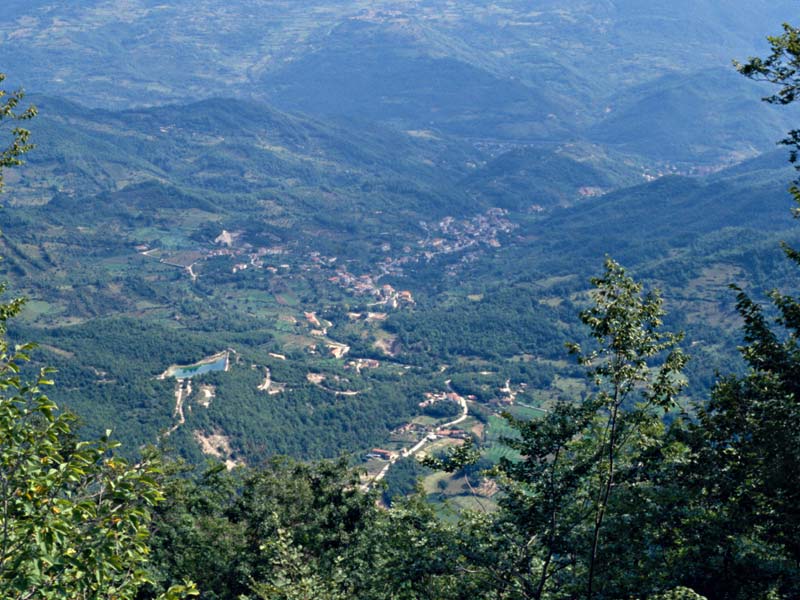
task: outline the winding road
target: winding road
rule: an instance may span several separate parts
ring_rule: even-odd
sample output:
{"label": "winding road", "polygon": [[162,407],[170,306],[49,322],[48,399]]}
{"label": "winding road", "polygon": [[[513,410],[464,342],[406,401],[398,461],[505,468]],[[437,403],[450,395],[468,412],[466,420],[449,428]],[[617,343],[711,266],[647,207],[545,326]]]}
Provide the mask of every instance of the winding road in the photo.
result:
{"label": "winding road", "polygon": [[[461,415],[453,421],[444,424],[437,427],[437,431],[451,428],[453,426],[461,423],[468,418],[468,408],[466,400],[455,392],[450,385],[451,380],[446,380],[446,384],[449,391],[456,394],[458,403],[461,405],[462,411]],[[402,450],[400,456],[402,458],[413,456],[429,443],[437,439],[437,434],[430,431],[427,435],[410,448]],[[386,476],[392,465],[400,458],[396,456],[391,458],[376,476],[366,483],[362,485],[362,490],[367,491]]]}
{"label": "winding road", "polygon": [[169,429],[165,433],[165,437],[167,437],[185,423],[185,417],[183,409],[184,400],[192,394],[191,380],[187,378],[188,379],[176,379],[176,389],[175,391],[176,403],[173,416],[177,418],[177,422]]}

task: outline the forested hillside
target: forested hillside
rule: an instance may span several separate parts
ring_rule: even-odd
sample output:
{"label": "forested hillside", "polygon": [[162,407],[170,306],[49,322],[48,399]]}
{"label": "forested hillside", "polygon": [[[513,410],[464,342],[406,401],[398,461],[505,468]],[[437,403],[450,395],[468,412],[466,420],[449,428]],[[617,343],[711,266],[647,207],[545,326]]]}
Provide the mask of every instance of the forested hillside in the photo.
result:
{"label": "forested hillside", "polygon": [[[554,151],[523,147],[487,160],[452,138],[424,139],[384,130],[361,133],[239,101],[209,101],[194,105],[111,113],[34,96],[41,113],[32,126],[41,142],[24,166],[12,173],[2,241],[6,277],[31,300],[14,330],[22,338],[41,341],[37,362],[59,368],[57,400],[77,412],[88,429],[98,434],[111,425],[131,449],[152,441],[176,422],[175,380],[157,378],[172,365],[186,365],[228,349],[235,351],[228,372],[198,377],[181,426],[169,442],[197,461],[201,455],[195,436],[224,435],[238,460],[256,460],[277,452],[307,457],[331,457],[384,444],[389,433],[417,416],[425,393],[443,392],[449,379],[487,404],[504,399],[507,379],[525,404],[541,406],[584,385],[565,358],[563,342],[582,336],[575,316],[585,300],[586,281],[606,252],[663,289],[675,328],[685,329],[698,360],[692,364],[691,395],[707,393],[715,370],[731,362],[739,339],[729,282],[761,290],[793,281],[776,244],[797,237],[782,201],[790,172],[780,151],[703,177],[676,175],[642,183],[636,164],[613,163],[613,154],[588,165],[566,149]],[[260,391],[267,370],[276,387]],[[216,396],[208,404],[200,394],[200,384]]]}
{"label": "forested hillside", "polygon": [[[82,93],[63,98],[28,94],[41,113],[31,126],[38,146],[9,178],[2,243],[5,277],[30,301],[11,331],[43,345],[34,361],[59,369],[56,400],[80,415],[82,428],[97,435],[112,426],[130,452],[170,431],[168,443],[194,462],[213,455],[234,462],[257,462],[277,452],[314,459],[382,447],[397,451],[437,424],[419,405],[454,389],[469,401],[470,418],[461,425],[491,447],[502,433],[498,415],[507,405],[524,414],[585,390],[585,383],[565,356],[563,342],[584,336],[575,315],[586,303],[587,280],[607,253],[662,289],[674,328],[685,330],[694,355],[686,395],[705,396],[720,368],[743,369],[735,350],[740,338],[730,282],[758,291],[794,281],[776,244],[796,237],[782,200],[789,169],[773,142],[791,125],[792,113],[760,102],[763,91],[719,61],[723,51],[683,23],[677,7],[643,12],[613,4],[594,7],[591,19],[571,25],[583,5],[544,8],[528,17],[469,4],[449,8],[436,20],[425,6],[395,12],[352,5],[325,5],[332,28],[323,31],[290,6],[260,6],[262,17],[281,16],[257,37],[235,11],[209,5],[180,39],[169,33],[185,15],[185,4],[112,6],[98,1],[67,14],[56,5],[8,5],[7,36],[41,35],[27,49],[63,68],[94,70]],[[203,77],[186,63],[184,76],[167,78],[165,59],[129,81],[171,81],[181,93],[111,100],[98,74],[113,67],[119,40],[144,61],[141,28],[156,23],[177,53],[216,37],[207,19],[223,15],[242,34],[219,42],[230,56],[241,56],[257,39],[292,53],[252,75],[249,95],[142,107],[169,98],[184,98]],[[638,37],[643,53],[621,80],[555,38],[555,31],[614,57],[607,35],[635,36],[645,26],[684,41],[667,54],[655,39]],[[552,66],[559,47],[571,66],[542,86],[522,45],[534,35],[545,35],[538,61]],[[723,17],[706,5],[694,7],[727,32],[731,51],[749,52],[742,12]],[[226,352],[225,371],[198,374],[188,387],[165,373]],[[35,91],[64,92],[57,78],[22,69]],[[48,51],[54,27],[74,42],[66,54]],[[492,31],[508,44],[504,57],[476,50],[490,43]],[[88,62],[82,47],[100,42],[111,45]],[[234,78],[221,78],[214,93],[234,93]],[[301,36],[291,51],[276,41]]]}

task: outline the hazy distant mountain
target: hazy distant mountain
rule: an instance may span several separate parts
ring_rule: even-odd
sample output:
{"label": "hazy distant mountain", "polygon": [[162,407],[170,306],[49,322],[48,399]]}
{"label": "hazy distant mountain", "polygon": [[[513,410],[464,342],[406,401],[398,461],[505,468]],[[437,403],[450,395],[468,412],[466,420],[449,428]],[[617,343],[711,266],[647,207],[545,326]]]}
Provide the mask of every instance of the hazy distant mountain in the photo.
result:
{"label": "hazy distant mountain", "polygon": [[352,21],[337,27],[307,54],[277,72],[266,75],[262,84],[263,92],[283,107],[313,114],[336,114],[394,122],[406,127],[423,127],[480,137],[549,138],[564,127],[557,101],[545,90],[528,87],[512,77],[498,75],[459,58],[443,54],[415,31],[394,25],[380,25]]}
{"label": "hazy distant mountain", "polygon": [[613,175],[587,163],[580,162],[569,156],[550,151],[531,148],[518,148],[504,153],[488,162],[485,166],[469,176],[464,182],[470,193],[494,205],[517,210],[540,210],[558,205],[570,205],[583,198],[604,193],[619,186],[620,182]]}
{"label": "hazy distant mountain", "polygon": [[405,223],[417,223],[420,215],[452,214],[482,206],[459,193],[456,187],[469,162],[478,160],[478,152],[447,139],[412,135],[374,126],[367,130],[343,123],[333,123],[285,113],[260,102],[214,98],[190,104],[119,111],[91,109],[56,98],[31,96],[41,110],[33,128],[40,145],[18,173],[24,183],[15,193],[16,204],[43,203],[57,196],[69,196],[81,202],[90,213],[92,209],[85,199],[101,192],[114,192],[128,185],[149,181],[168,182],[199,198],[214,198],[220,211],[229,210],[235,194],[282,194],[302,201],[284,200],[287,216],[330,211],[329,220],[343,224],[363,210],[388,209]]}
{"label": "hazy distant mountain", "polygon": [[731,58],[743,58],[764,49],[764,37],[792,15],[795,5],[787,0],[669,2],[558,0],[531,4],[517,0],[450,3],[440,0],[399,8],[395,2],[367,2],[362,0],[294,2],[198,0],[112,2],[108,0],[31,2],[15,0],[0,5],[0,42],[3,58],[0,68],[29,90],[80,99],[85,104],[112,106],[148,105],[178,99],[185,101],[217,95],[255,96],[277,100],[283,108],[356,113],[383,120],[415,118],[421,124],[442,124],[450,129],[485,137],[535,137],[555,129],[548,117],[555,113],[560,118],[559,128],[603,118],[606,98],[670,72],[729,66]]}
{"label": "hazy distant mountain", "polygon": [[714,69],[685,74],[668,74],[646,83],[626,90],[609,99],[606,118],[589,130],[588,135],[593,141],[604,143],[625,151],[657,159],[676,161],[712,161],[724,158],[734,160],[753,155],[772,147],[800,116],[800,110],[767,105],[760,99],[766,92],[764,88],[730,70]]}

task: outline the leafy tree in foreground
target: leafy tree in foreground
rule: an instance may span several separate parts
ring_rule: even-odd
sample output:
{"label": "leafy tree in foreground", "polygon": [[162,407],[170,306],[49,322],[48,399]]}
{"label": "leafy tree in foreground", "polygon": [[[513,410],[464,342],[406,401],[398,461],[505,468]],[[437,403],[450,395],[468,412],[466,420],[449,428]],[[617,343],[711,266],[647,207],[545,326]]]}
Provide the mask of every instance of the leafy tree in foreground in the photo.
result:
{"label": "leafy tree in foreground", "polygon": [[603,553],[605,526],[614,508],[614,498],[628,485],[634,485],[641,455],[663,439],[662,415],[673,406],[674,398],[683,385],[681,371],[687,359],[676,345],[681,337],[661,330],[662,302],[656,293],[642,294],[642,288],[616,263],[608,258],[603,276],[592,280],[594,287],[590,294],[594,305],[581,313],[581,320],[588,326],[596,348],[585,353],[578,345],[571,346],[596,386],[596,392],[579,402],[559,403],[540,421],[511,421],[520,438],[506,442],[525,458],[518,462],[503,460],[499,466],[508,495],[501,504],[526,539],[525,547],[536,550],[529,560],[535,576],[526,584],[525,597],[541,598],[558,589],[570,589],[572,594],[592,599],[610,578],[604,571],[611,560]]}
{"label": "leafy tree in foreground", "polygon": [[222,466],[210,469],[200,476],[177,476],[166,485],[167,499],[156,511],[155,530],[152,546],[156,570],[155,577],[162,589],[187,575],[197,582],[205,598],[217,600],[259,597],[289,598],[304,597],[335,597],[358,588],[355,564],[367,529],[374,527],[379,513],[376,493],[362,493],[358,474],[348,468],[346,460],[308,464],[285,458],[274,458],[259,467],[228,472]]}
{"label": "leafy tree in foreground", "polygon": [[[589,328],[595,346],[586,352],[576,345],[571,346],[593,381],[595,392],[586,398],[557,403],[543,418],[525,421],[506,416],[519,436],[503,441],[522,456],[521,460],[502,459],[497,468],[498,480],[504,492],[492,527],[480,529],[476,543],[464,545],[464,555],[484,572],[489,586],[498,598],[625,597],[670,588],[670,582],[648,581],[652,573],[636,566],[642,562],[630,558],[645,547],[630,528],[632,496],[648,485],[649,472],[643,466],[670,444],[662,419],[685,382],[681,371],[687,359],[677,345],[681,336],[662,331],[663,304],[657,293],[644,294],[642,288],[617,263],[608,259],[603,276],[593,279],[592,306],[581,313],[581,319]],[[474,458],[474,450],[466,443],[444,461],[428,461],[430,466],[452,470]]]}
{"label": "leafy tree in foreground", "polygon": [[[0,591],[4,599],[46,598],[131,598],[147,578],[144,568],[149,554],[148,541],[152,507],[163,498],[157,481],[158,463],[147,459],[131,467],[112,453],[118,444],[105,437],[96,442],[77,441],[71,431],[71,416],[57,413],[57,408],[40,389],[51,384],[43,371],[35,383],[27,383],[20,377],[20,367],[33,347],[29,344],[11,349],[5,338],[6,321],[20,310],[22,302],[16,301],[0,306]],[[192,586],[175,586],[164,597],[175,598],[192,590]]]}
{"label": "leafy tree in foreground", "polygon": [[[677,461],[662,461],[655,466],[658,488],[655,497],[655,517],[664,524],[658,528],[651,518],[648,552],[656,545],[652,539],[657,537],[662,559],[653,574],[667,581],[684,584],[714,600],[732,600],[756,598],[795,598],[800,596],[800,486],[800,430],[796,427],[800,413],[800,303],[795,297],[774,291],[769,294],[773,306],[766,309],[738,289],[737,308],[743,320],[744,344],[741,351],[750,369],[744,376],[725,376],[718,382],[708,402],[698,407],[696,421],[683,430],[672,429],[676,443],[689,451]],[[780,85],[779,92],[765,100],[785,105],[795,101],[800,87],[800,30],[786,24],[782,35],[768,38],[773,52],[766,59],[754,58],[736,67],[746,76]],[[800,130],[795,130],[782,142],[792,147],[791,160],[795,163],[800,147]],[[800,253],[784,244],[786,255],[800,265]],[[800,189],[796,181],[790,191],[800,204]]]}
{"label": "leafy tree in foreground", "polygon": [[[592,599],[600,556],[601,533],[613,490],[618,481],[618,471],[630,467],[637,452],[654,441],[660,432],[661,416],[674,407],[674,399],[684,384],[681,372],[686,362],[685,356],[677,345],[682,336],[660,331],[664,313],[660,297],[654,291],[642,297],[642,286],[629,277],[617,263],[607,258],[605,276],[591,279],[595,288],[591,294],[595,305],[581,313],[581,319],[600,348],[582,355],[580,346],[573,345],[570,350],[577,354],[581,363],[589,368],[589,374],[600,389],[589,402],[597,415],[590,423],[589,451],[598,457],[592,472],[594,481],[589,491],[592,520],[591,548],[589,554],[586,597]],[[661,366],[653,367],[650,363],[658,355],[665,355]]]}
{"label": "leafy tree in foreground", "polygon": [[[19,126],[10,128],[10,133],[12,138],[10,144],[0,152],[0,192],[3,188],[3,181],[2,168],[21,164],[20,156],[34,147],[29,142],[30,131]],[[32,106],[20,111],[18,107],[24,95],[22,91],[8,92],[0,88],[0,128],[15,121],[22,121],[32,119],[37,113],[36,108]],[[6,79],[5,74],[0,73],[0,84]]]}
{"label": "leafy tree in foreground", "polygon": [[681,513],[677,547],[683,548],[681,576],[685,584],[713,599],[794,598],[800,596],[800,436],[797,425],[800,414],[800,353],[797,347],[798,305],[777,319],[780,329],[789,328],[778,335],[773,331],[761,308],[740,291],[738,298],[738,308],[744,320],[745,344],[741,351],[751,367],[746,375],[724,377],[716,386],[708,403],[701,408],[688,440],[692,448],[693,459],[678,474],[686,489],[685,508]]}
{"label": "leafy tree in foreground", "polygon": [[437,519],[433,507],[420,495],[396,500],[389,511],[377,508],[377,491],[362,492],[358,475],[344,460],[306,464],[278,457],[261,466],[229,472],[215,467],[200,476],[178,476],[166,485],[167,500],[157,508],[152,549],[156,585],[140,594],[140,599],[154,598],[155,592],[186,575],[194,579],[207,600],[234,600],[266,598],[280,600],[355,598],[361,600],[449,600],[500,596],[494,593],[495,583],[477,563],[469,564],[465,553],[477,554],[487,545],[489,524],[471,522],[469,535],[454,524]]}
{"label": "leafy tree in foreground", "polygon": [[[706,568],[695,572],[695,585],[713,598],[798,597],[800,592],[800,430],[797,426],[800,415],[800,302],[796,297],[774,290],[768,294],[773,307],[766,309],[737,287],[737,309],[743,321],[744,343],[740,350],[750,369],[746,375],[722,378],[714,390],[709,404],[701,409],[693,443],[697,459],[690,484],[698,486],[696,513],[703,516],[686,524],[685,530],[694,533],[698,555],[702,555]],[[792,104],[800,92],[800,29],[784,23],[782,35],[768,37],[772,53],[766,58],[753,58],[737,67],[744,76],[781,86],[777,93],[764,99],[775,104]],[[796,163],[800,149],[800,130],[790,131],[782,143],[791,147],[790,161]],[[800,252],[784,243],[783,248],[789,259],[800,266]],[[800,183],[796,180],[790,189],[796,203],[800,204]],[[794,207],[795,216],[800,218],[800,207]]]}
{"label": "leafy tree in foreground", "polygon": [[[780,87],[777,93],[763,98],[769,103],[785,105],[796,101],[800,92],[800,29],[784,22],[782,35],[767,37],[772,53],[766,58],[752,57],[745,63],[734,63],[739,72],[749,78],[774,84]],[[790,161],[796,164],[800,147],[800,129],[790,130],[781,143],[790,147]],[[796,180],[790,188],[790,192],[798,204],[800,204],[800,181]],[[795,207],[795,216],[799,215],[800,207]]]}

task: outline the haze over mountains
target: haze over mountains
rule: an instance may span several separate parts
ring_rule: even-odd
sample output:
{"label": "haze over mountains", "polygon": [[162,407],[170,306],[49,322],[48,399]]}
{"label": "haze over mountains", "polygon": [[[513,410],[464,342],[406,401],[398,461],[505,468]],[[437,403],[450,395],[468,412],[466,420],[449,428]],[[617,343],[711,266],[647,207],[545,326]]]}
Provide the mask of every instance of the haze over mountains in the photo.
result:
{"label": "haze over mountains", "polygon": [[[733,57],[743,58],[764,48],[764,34],[792,12],[791,2],[677,2],[668,4],[628,2],[542,2],[533,7],[524,2],[353,2],[329,3],[181,1],[167,3],[140,1],[108,2],[7,2],[0,10],[0,38],[4,51],[4,68],[31,91],[61,95],[91,106],[128,107],[233,95],[267,101],[285,110],[338,115],[441,128],[476,137],[523,139],[559,139],[591,126],[609,129],[619,123],[617,115],[631,108],[626,91],[640,102],[658,102],[661,114],[688,119],[697,100],[725,115],[734,104],[718,105],[714,92],[737,89],[732,103],[750,84],[714,81],[696,74],[729,68]],[[684,85],[691,90],[699,81],[704,84],[679,112],[668,98]],[[635,107],[638,115],[654,110],[654,106]],[[673,78],[659,85],[659,78],[671,73]]]}
{"label": "haze over mountains", "polygon": [[[246,462],[277,452],[317,457],[367,449],[418,415],[421,397],[452,385],[488,402],[513,389],[531,405],[541,406],[584,385],[564,359],[563,342],[582,335],[575,319],[589,278],[609,253],[664,289],[675,325],[686,327],[697,360],[690,394],[706,390],[717,365],[730,363],[738,339],[728,283],[768,288],[789,281],[777,241],[795,238],[785,190],[792,173],[776,143],[797,119],[797,111],[760,102],[767,89],[737,75],[730,62],[764,52],[764,36],[792,14],[793,2],[537,2],[422,2],[102,1],[8,0],[0,6],[0,68],[41,110],[30,126],[37,146],[23,167],[7,174],[2,247],[4,276],[32,299],[19,333],[44,343],[41,363],[57,364],[66,383],[56,394],[95,430],[112,423],[135,449],[176,424],[175,382],[156,378],[171,365],[186,365],[230,347],[230,371],[201,377],[213,401],[194,390],[170,441],[195,460],[204,452]],[[225,439],[213,453],[199,440]]]}

